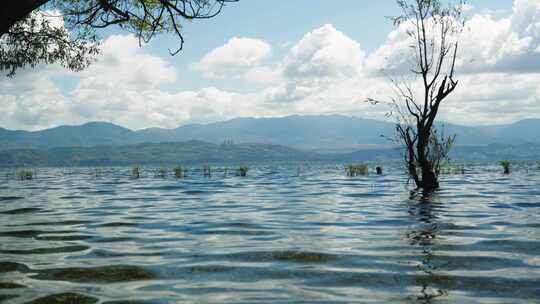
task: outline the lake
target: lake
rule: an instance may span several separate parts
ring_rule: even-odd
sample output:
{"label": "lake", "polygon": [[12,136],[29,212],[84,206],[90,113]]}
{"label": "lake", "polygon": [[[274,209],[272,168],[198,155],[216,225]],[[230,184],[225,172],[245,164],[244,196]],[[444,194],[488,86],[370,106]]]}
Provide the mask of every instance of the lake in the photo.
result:
{"label": "lake", "polygon": [[300,301],[323,303],[540,303],[540,170],[537,164],[522,164],[515,167],[511,175],[505,176],[497,164],[467,164],[465,174],[443,175],[441,190],[427,201],[410,195],[403,172],[398,166],[385,167],[383,176],[370,175],[352,178],[346,176],[343,164],[297,163],[251,165],[247,177],[238,177],[216,168],[211,178],[203,177],[201,167],[192,167],[186,179],[175,179],[169,171],[167,178],[156,177],[157,168],[143,168],[140,180],[131,178],[131,168],[39,168],[33,180],[17,181],[14,169],[0,169],[0,303],[287,303]]}

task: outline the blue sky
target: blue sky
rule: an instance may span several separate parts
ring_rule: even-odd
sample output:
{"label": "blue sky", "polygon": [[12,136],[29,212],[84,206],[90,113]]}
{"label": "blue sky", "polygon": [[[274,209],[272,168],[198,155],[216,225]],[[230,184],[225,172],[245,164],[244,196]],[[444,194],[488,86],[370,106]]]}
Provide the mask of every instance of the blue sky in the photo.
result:
{"label": "blue sky", "polygon": [[[385,77],[381,77],[380,69],[401,64],[409,57],[404,28],[395,28],[386,17],[399,14],[395,1],[339,0],[298,0],[276,1],[242,0],[237,3],[228,5],[219,16],[208,20],[198,20],[183,24],[186,43],[182,52],[171,58],[167,49],[176,47],[178,42],[174,36],[161,36],[139,49],[135,36],[113,29],[102,32],[102,53],[90,68],[80,73],[71,72],[54,65],[22,71],[14,78],[0,78],[0,127],[33,130],[65,124],[78,124],[90,121],[108,121],[135,129],[150,127],[172,127],[195,122],[202,123],[248,116],[282,116],[294,114],[340,114],[379,119],[385,119],[386,108],[369,106],[364,102],[367,97],[388,98],[392,88]],[[508,123],[527,118],[540,116],[540,1],[536,0],[477,0],[468,2],[466,30],[463,35],[458,66],[460,85],[441,110],[440,119],[454,123],[477,125]]]}
{"label": "blue sky", "polygon": [[[212,19],[187,23],[184,30],[186,41],[185,49],[179,55],[172,57],[168,56],[167,48],[175,45],[174,37],[161,37],[152,42],[152,53],[165,58],[179,69],[183,69],[189,72],[186,68],[189,64],[200,59],[203,55],[224,44],[232,37],[249,37],[265,40],[275,46],[297,42],[308,32],[325,24],[331,24],[351,38],[359,42],[363,48],[369,51],[373,51],[385,42],[388,34],[394,29],[391,21],[386,18],[400,13],[395,1],[391,0],[294,0],[272,1],[272,5],[268,5],[268,1],[260,0],[241,0],[240,2],[227,5],[222,14]],[[468,2],[475,6],[475,11],[490,11],[502,13],[512,11],[512,0],[477,0]],[[196,73],[191,74],[179,85],[185,89],[201,88],[207,86],[209,82],[202,82]],[[274,51],[273,57],[278,58],[288,51],[286,47],[276,47]],[[239,86],[227,81],[211,83],[227,86]]]}

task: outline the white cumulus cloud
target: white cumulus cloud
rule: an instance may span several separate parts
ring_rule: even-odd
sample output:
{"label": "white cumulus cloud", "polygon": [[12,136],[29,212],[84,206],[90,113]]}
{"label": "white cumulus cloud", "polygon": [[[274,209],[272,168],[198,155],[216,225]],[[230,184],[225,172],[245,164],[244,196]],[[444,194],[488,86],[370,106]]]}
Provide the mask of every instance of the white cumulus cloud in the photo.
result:
{"label": "white cumulus cloud", "polygon": [[272,47],[265,41],[257,39],[242,37],[234,37],[228,41],[225,45],[218,47],[207,54],[199,61],[193,64],[192,68],[208,77],[215,78],[220,78],[236,74],[247,68],[254,67],[262,61],[270,56],[272,52]]}
{"label": "white cumulus cloud", "polygon": [[348,37],[343,33],[334,28],[332,24],[327,24],[306,34],[298,43],[293,46],[289,55],[285,61],[284,75],[289,78],[331,78],[354,75],[361,69],[365,54],[358,42]]}
{"label": "white cumulus cloud", "polygon": [[358,42],[350,38],[329,23],[304,35],[302,39],[293,45],[276,70],[281,73],[281,83],[270,88],[263,92],[267,101],[272,102],[295,102],[321,91],[328,87],[332,82],[355,76],[362,70],[365,53]]}
{"label": "white cumulus cloud", "polygon": [[[536,0],[515,0],[511,16],[500,18],[488,12],[474,14],[466,21],[464,30],[460,37],[460,50],[457,65],[461,72],[475,73],[490,72],[534,72],[540,70],[540,54],[536,51],[540,46],[540,2]],[[406,71],[409,64],[411,40],[407,33],[410,25],[405,23],[389,34],[386,43],[368,57],[368,66],[373,73],[383,69],[393,68],[399,71]]]}

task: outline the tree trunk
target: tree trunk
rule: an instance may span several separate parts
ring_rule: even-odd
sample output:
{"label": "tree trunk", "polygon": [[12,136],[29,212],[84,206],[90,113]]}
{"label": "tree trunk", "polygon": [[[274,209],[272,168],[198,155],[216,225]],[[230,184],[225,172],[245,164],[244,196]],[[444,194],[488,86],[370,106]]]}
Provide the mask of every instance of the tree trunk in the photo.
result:
{"label": "tree trunk", "polygon": [[9,0],[7,1],[2,1],[2,4],[0,4],[0,37],[8,32],[11,27],[17,22],[24,19],[26,17],[32,12],[44,4],[51,0]]}
{"label": "tree trunk", "polygon": [[420,184],[419,186],[426,192],[431,192],[439,188],[439,184],[437,175],[434,171],[433,165],[428,158],[426,154],[426,151],[428,147],[430,135],[430,128],[419,128],[419,139],[417,145],[417,151],[418,161],[422,174]]}
{"label": "tree trunk", "polygon": [[438,189],[439,188],[439,184],[437,176],[432,169],[424,168],[422,168],[422,189],[427,192],[431,192]]}
{"label": "tree trunk", "polygon": [[417,187],[421,187],[420,183],[420,179],[419,179],[415,162],[414,147],[413,143],[409,143],[407,146],[408,152],[407,160],[408,164],[408,168],[409,174],[413,179]]}

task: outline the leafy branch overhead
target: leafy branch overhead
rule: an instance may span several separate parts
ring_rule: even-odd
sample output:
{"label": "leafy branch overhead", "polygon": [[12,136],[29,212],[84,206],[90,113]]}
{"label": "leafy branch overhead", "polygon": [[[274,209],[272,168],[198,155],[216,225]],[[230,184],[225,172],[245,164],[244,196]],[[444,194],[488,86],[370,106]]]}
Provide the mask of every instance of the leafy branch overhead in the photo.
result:
{"label": "leafy branch overhead", "polygon": [[225,4],[239,0],[48,0],[23,0],[21,1],[7,1],[0,12],[0,70],[7,72],[9,76],[13,76],[17,69],[36,66],[41,63],[49,64],[57,62],[74,71],[82,70],[90,64],[99,52],[99,38],[95,31],[117,25],[121,30],[135,34],[139,39],[140,44],[148,42],[158,34],[174,34],[179,40],[179,46],[168,51],[174,56],[183,49],[185,39],[182,33],[183,23],[187,20],[212,18],[221,12]]}

